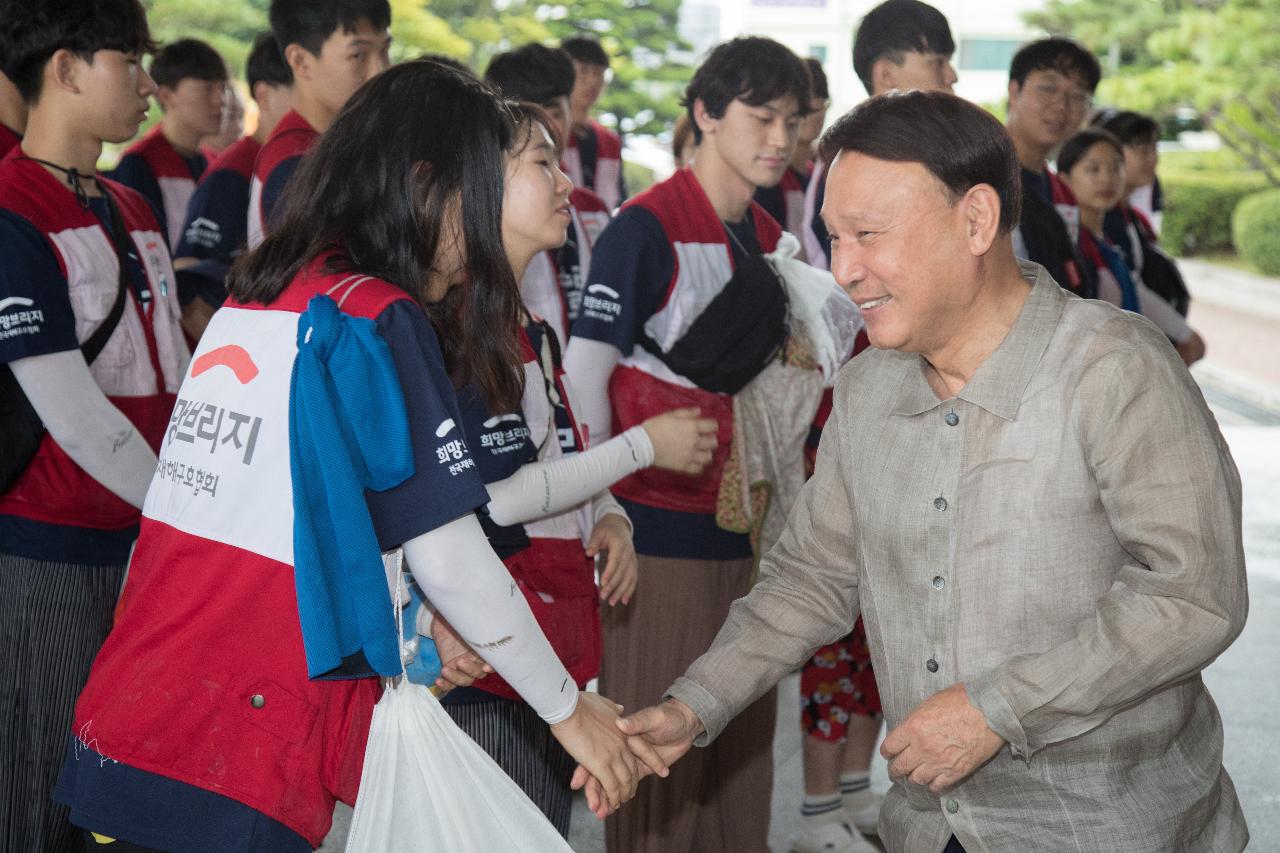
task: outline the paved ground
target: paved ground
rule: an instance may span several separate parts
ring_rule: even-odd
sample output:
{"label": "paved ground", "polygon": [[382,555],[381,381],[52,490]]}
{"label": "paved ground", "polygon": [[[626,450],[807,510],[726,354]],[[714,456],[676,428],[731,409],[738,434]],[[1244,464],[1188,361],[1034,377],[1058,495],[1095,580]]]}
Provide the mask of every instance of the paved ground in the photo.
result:
{"label": "paved ground", "polygon": [[[1273,715],[1280,706],[1280,403],[1280,282],[1201,263],[1186,262],[1184,268],[1195,299],[1189,319],[1207,341],[1209,358],[1193,370],[1217,416],[1241,472],[1244,489],[1244,521],[1251,601],[1250,619],[1240,639],[1206,670],[1205,678],[1222,714],[1226,736],[1224,762],[1235,783],[1252,833],[1251,851],[1280,851],[1280,732]],[[785,852],[797,831],[802,785],[798,720],[798,680],[794,675],[780,684],[778,726],[774,742],[775,780],[770,847]],[[604,850],[601,827],[581,802],[574,816],[570,845],[579,853],[597,853]],[[349,813],[342,808],[335,817],[335,831],[323,850],[341,850]],[[889,787],[884,762],[877,758],[872,767],[873,787],[883,791]]]}

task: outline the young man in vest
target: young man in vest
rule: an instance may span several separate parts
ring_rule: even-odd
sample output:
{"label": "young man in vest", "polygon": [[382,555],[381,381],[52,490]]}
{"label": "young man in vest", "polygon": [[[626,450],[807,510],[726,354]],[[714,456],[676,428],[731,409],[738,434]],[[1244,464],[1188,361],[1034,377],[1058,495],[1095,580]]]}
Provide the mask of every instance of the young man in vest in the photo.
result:
{"label": "young man in vest", "polygon": [[111,177],[145,196],[160,216],[170,248],[176,246],[182,231],[188,203],[208,163],[199,148],[201,139],[220,132],[228,77],[224,60],[210,45],[195,39],[182,39],[162,47],[151,62],[150,73],[158,88],[155,96],[164,113],[160,122],[126,150]]}
{"label": "young man in vest", "polygon": [[785,230],[799,237],[804,231],[804,207],[806,190],[814,170],[815,144],[821,133],[830,101],[828,83],[821,61],[809,56],[805,61],[810,74],[812,91],[811,110],[802,121],[795,151],[781,181],[773,187],[759,187],[754,198]]}
{"label": "young man in vest", "polygon": [[262,33],[257,37],[247,60],[246,72],[251,94],[258,106],[258,122],[255,132],[231,144],[209,167],[196,189],[187,210],[187,219],[174,254],[183,309],[183,328],[193,340],[198,340],[213,313],[222,303],[226,294],[224,281],[231,264],[244,247],[253,168],[260,150],[278,123],[292,107],[293,95],[292,75],[272,33]]}
{"label": "young man in vest", "polygon": [[1048,155],[1080,129],[1102,74],[1097,58],[1077,42],[1055,36],[1027,44],[1018,51],[1011,62],[1006,125],[1022,167],[1023,204],[1019,225],[1014,234],[1014,246],[1018,256],[1040,263],[1060,285],[1088,298],[1096,294],[1095,273],[1091,265],[1083,262],[1078,251],[1079,212],[1071,191],[1048,169]]}
{"label": "young man in vest", "polygon": [[[918,0],[887,0],[869,11],[860,22],[855,36],[852,59],[855,71],[870,97],[894,90],[951,91],[958,78],[950,60],[956,47],[947,19],[935,8]],[[804,220],[806,225],[801,239],[809,263],[824,269],[829,268],[831,255],[829,234],[818,215],[825,197],[826,165],[818,163],[806,193]]]}
{"label": "young man in vest", "polygon": [[[782,229],[752,198],[758,187],[778,183],[789,162],[803,115],[809,111],[809,75],[802,61],[781,44],[765,38],[741,38],[719,45],[696,72],[684,96],[700,144],[693,164],[629,201],[602,234],[593,255],[581,312],[574,326],[565,361],[594,443],[672,407],[693,406],[719,421],[719,447],[703,476],[648,472],[626,478],[612,489],[632,520],[639,559],[639,586],[631,604],[606,611],[601,687],[627,708],[654,699],[714,632],[715,623],[750,586],[753,560],[749,536],[719,529],[714,518],[720,482],[733,431],[732,395],[707,390],[669,365],[675,345],[696,349],[708,343],[687,336],[712,299],[757,291],[747,276],[761,263],[757,256],[774,250]],[[635,802],[607,821],[606,836],[609,851],[765,851],[772,784],[771,747],[776,701],[772,691],[744,714],[722,738],[659,786],[643,783]],[[760,340],[773,334],[769,317],[742,333]],[[722,300],[716,318],[731,324],[737,311]]]}
{"label": "young man in vest", "polygon": [[594,38],[576,36],[564,40],[560,45],[572,58],[575,74],[575,82],[570,98],[572,126],[564,156],[563,168],[576,186],[590,189],[602,198],[610,210],[615,210],[627,197],[622,167],[622,143],[620,137],[591,118],[591,111],[603,93],[610,61],[602,46]]}
{"label": "young man in vest", "polygon": [[257,246],[268,231],[271,212],[305,152],[328,126],[357,88],[389,66],[391,8],[387,0],[272,0],[269,11],[270,26],[294,79],[293,107],[278,123],[260,151],[253,170],[247,225],[249,248]]}
{"label": "young man in vest", "polygon": [[[180,333],[173,275],[161,227],[143,196],[94,174],[102,144],[125,142],[136,133],[155,87],[140,61],[152,46],[139,0],[5,0],[0,3],[0,50],[6,74],[31,108],[22,143],[0,161],[0,364],[7,405],[26,397],[45,429],[30,461],[5,472],[16,477],[0,495],[0,619],[7,635],[0,652],[0,718],[0,848],[7,850],[83,850],[83,839],[49,797],[67,746],[73,705],[107,632],[162,437],[188,355]],[[6,457],[15,449],[16,435],[5,435]]]}
{"label": "young man in vest", "polygon": [[[569,197],[571,223],[565,243],[557,249],[542,253],[531,262],[521,282],[521,293],[527,308],[550,324],[557,334],[562,347],[568,342],[569,329],[580,313],[583,291],[583,278],[590,262],[592,247],[609,220],[609,209],[598,195],[586,188],[576,186]],[[570,126],[570,95],[575,84],[574,64],[565,50],[530,44],[494,57],[485,72],[485,81],[509,98],[539,104],[557,125],[560,145],[568,138]]]}
{"label": "young man in vest", "polygon": [[2,157],[19,144],[26,126],[27,114],[27,105],[21,94],[7,76],[0,74],[0,157]]}

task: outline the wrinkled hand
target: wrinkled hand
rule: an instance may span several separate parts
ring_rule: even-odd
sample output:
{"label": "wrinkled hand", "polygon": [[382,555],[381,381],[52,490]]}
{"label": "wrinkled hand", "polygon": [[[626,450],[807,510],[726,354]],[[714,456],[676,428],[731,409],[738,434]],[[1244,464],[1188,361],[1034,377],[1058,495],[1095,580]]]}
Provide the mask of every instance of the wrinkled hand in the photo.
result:
{"label": "wrinkled hand", "polygon": [[468,687],[477,680],[493,672],[492,668],[479,657],[461,638],[442,615],[435,613],[430,630],[442,665],[441,674],[434,683],[441,696],[455,687]]}
{"label": "wrinkled hand", "polygon": [[700,409],[694,407],[672,410],[648,419],[642,425],[649,437],[655,451],[654,466],[691,475],[700,473],[712,460],[712,454],[718,443],[717,435],[718,425],[714,419],[699,417]]}
{"label": "wrinkled hand", "polygon": [[971,704],[964,685],[958,683],[932,695],[915,708],[901,724],[888,733],[880,749],[882,756],[890,762],[889,773],[894,780],[906,780],[922,786],[937,794],[967,777],[999,751],[1006,742],[989,727],[983,714]]}
{"label": "wrinkled hand", "polygon": [[[688,707],[677,700],[669,699],[657,706],[643,709],[635,714],[617,721],[618,729],[627,734],[627,745],[640,760],[639,771],[640,779],[652,773],[662,777],[669,776],[669,767],[689,750],[695,737],[704,730],[702,724]],[[574,790],[584,786],[589,807],[601,820],[617,810],[608,803],[597,780],[588,776],[581,767],[575,772],[571,786]]]}
{"label": "wrinkled hand", "polygon": [[601,575],[599,596],[602,601],[607,601],[610,606],[615,606],[619,603],[628,604],[637,584],[637,558],[628,521],[614,512],[605,515],[596,523],[586,547],[586,555],[593,558],[602,552],[606,554],[605,565]]}
{"label": "wrinkled hand", "polygon": [[[613,810],[633,796],[640,776],[636,759],[617,725],[618,714],[622,707],[596,693],[580,692],[577,706],[570,718],[551,726],[551,732],[565,749],[581,765],[574,775],[571,787],[576,790],[585,786],[593,778],[598,784],[596,791],[603,796],[603,805]],[[602,804],[598,801],[592,811],[597,811]]]}

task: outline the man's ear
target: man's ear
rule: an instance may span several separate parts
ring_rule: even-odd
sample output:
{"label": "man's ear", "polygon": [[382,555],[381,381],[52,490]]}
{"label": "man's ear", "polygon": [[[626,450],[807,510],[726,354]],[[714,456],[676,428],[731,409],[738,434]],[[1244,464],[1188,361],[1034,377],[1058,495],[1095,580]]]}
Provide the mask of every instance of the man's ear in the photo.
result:
{"label": "man's ear", "polygon": [[873,86],[872,94],[883,93],[898,88],[897,72],[901,66],[895,63],[887,57],[881,57],[874,62],[871,71]]}
{"label": "man's ear", "polygon": [[284,51],[284,57],[295,78],[311,80],[311,65],[313,58],[312,54],[300,44],[294,43],[287,45]]}
{"label": "man's ear", "polygon": [[155,96],[156,101],[164,112],[168,113],[173,100],[175,96],[175,92],[173,88],[166,86],[158,86]]}
{"label": "man's ear", "polygon": [[971,256],[978,257],[985,255],[994,243],[999,232],[1001,204],[999,195],[991,185],[983,183],[971,187],[960,201],[965,227],[965,236]]}
{"label": "man's ear", "polygon": [[719,120],[711,115],[707,109],[705,102],[700,98],[696,98],[693,107],[693,115],[695,123],[704,135],[714,133],[718,126]]}
{"label": "man's ear", "polygon": [[88,63],[71,51],[66,49],[58,49],[50,58],[45,68],[45,88],[52,86],[72,94],[79,94],[81,90],[81,77]]}

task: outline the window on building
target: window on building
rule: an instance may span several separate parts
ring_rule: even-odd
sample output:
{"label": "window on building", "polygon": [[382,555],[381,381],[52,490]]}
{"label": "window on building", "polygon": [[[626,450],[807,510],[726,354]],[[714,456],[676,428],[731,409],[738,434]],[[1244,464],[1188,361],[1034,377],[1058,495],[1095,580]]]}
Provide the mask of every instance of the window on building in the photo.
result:
{"label": "window on building", "polygon": [[978,71],[1007,71],[1016,52],[1023,43],[1021,40],[1005,38],[963,38],[959,45],[959,69]]}
{"label": "window on building", "polygon": [[828,55],[828,47],[824,44],[810,44],[807,50],[807,56],[817,59],[822,64],[825,66]]}

